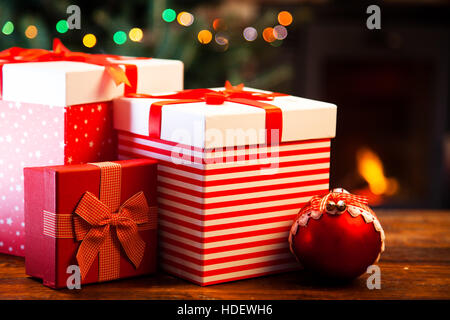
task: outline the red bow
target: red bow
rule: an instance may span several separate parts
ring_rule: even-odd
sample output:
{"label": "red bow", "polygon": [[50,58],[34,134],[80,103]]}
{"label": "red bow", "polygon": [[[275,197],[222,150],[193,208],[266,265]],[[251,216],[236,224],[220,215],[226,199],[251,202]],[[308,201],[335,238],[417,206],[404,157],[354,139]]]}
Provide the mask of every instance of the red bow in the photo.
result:
{"label": "red bow", "polygon": [[336,191],[334,190],[325,195],[319,196],[314,196],[310,201],[310,208],[316,211],[323,212],[326,208],[327,203],[330,201],[334,201],[334,203],[338,203],[339,200],[343,200],[347,205],[368,205],[368,198],[364,196],[360,196],[348,193],[344,191]]}
{"label": "red bow", "polygon": [[162,108],[167,105],[189,103],[204,102],[209,105],[219,105],[227,101],[252,106],[265,110],[266,116],[266,126],[267,134],[266,143],[270,145],[273,130],[278,130],[278,142],[281,142],[282,126],[282,113],[281,108],[261,101],[270,101],[279,96],[286,96],[285,94],[277,93],[264,93],[253,91],[244,90],[244,84],[233,87],[229,81],[225,82],[225,90],[221,91],[216,91],[209,89],[193,89],[180,91],[174,94],[162,95],[130,94],[126,95],[127,97],[138,98],[167,99],[174,99],[172,100],[164,100],[156,102],[151,105],[149,119],[149,137],[156,138],[160,138],[161,130],[161,124]]}
{"label": "red bow", "polygon": [[[17,47],[13,47],[0,52],[0,60],[6,60],[6,62],[0,62],[0,91],[1,89],[1,69],[5,63],[39,62],[58,61],[72,61],[83,62],[103,66],[115,83],[117,85],[124,83],[127,85],[126,89],[126,93],[136,92],[137,80],[137,70],[135,65],[131,65],[118,62],[113,62],[109,59],[122,60],[128,59],[126,60],[144,59],[142,58],[126,58],[117,55],[95,54],[91,54],[79,52],[73,52],[66,48],[58,38],[55,38],[53,42],[53,51],[42,49],[28,49]],[[120,67],[121,65],[125,66],[125,71]]]}
{"label": "red bow", "polygon": [[138,232],[138,225],[147,223],[149,208],[145,196],[142,191],[137,193],[120,206],[117,212],[113,212],[110,208],[90,192],[86,192],[80,201],[75,211],[77,215],[74,220],[76,240],[81,241],[76,257],[81,271],[82,279],[84,279],[97,256],[99,256],[99,281],[103,281],[115,279],[119,277],[120,258],[120,245],[123,248],[127,256],[136,268],[138,268],[144,255],[145,247],[145,243],[140,236]]}

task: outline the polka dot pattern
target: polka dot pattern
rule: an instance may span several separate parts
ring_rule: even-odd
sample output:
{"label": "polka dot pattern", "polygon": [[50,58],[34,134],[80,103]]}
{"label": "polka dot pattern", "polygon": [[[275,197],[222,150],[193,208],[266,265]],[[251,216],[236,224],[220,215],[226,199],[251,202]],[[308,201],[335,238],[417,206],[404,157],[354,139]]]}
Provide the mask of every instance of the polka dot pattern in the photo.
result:
{"label": "polka dot pattern", "polygon": [[66,117],[66,137],[65,142],[66,146],[66,150],[64,159],[66,164],[71,164],[111,160],[116,160],[116,139],[113,134],[112,107],[110,103],[97,103],[93,104],[72,106],[67,108]]}
{"label": "polka dot pattern", "polygon": [[66,108],[15,102],[0,101],[0,253],[5,253],[23,256],[25,248],[24,230],[23,167],[69,164],[103,161],[116,159],[116,143],[113,132],[112,121],[112,108],[110,102],[71,106]]}

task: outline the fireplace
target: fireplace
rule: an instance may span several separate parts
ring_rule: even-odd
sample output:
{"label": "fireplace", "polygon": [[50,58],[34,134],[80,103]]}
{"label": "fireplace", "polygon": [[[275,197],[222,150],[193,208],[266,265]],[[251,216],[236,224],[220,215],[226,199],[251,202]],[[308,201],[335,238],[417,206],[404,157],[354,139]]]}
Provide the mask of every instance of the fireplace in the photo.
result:
{"label": "fireplace", "polygon": [[343,187],[353,192],[368,195],[373,205],[388,207],[419,207],[436,208],[444,206],[448,195],[445,185],[444,142],[448,105],[448,30],[438,25],[412,25],[401,21],[395,24],[387,22],[382,25],[382,30],[373,31],[366,29],[364,23],[356,20],[364,18],[361,14],[353,19],[349,17],[331,21],[325,15],[322,19],[318,17],[297,33],[297,66],[296,93],[306,97],[335,103],[338,107],[337,134],[332,146],[331,185]]}

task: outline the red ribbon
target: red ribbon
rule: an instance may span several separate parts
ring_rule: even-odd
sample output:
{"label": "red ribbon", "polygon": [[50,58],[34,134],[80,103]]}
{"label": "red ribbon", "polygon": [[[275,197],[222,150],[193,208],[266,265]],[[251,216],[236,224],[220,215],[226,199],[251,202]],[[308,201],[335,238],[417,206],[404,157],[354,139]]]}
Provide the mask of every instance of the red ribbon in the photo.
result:
{"label": "red ribbon", "polygon": [[[91,54],[79,52],[73,52],[66,48],[58,38],[55,38],[53,42],[53,51],[42,49],[28,49],[17,47],[13,47],[0,52],[0,60],[6,60],[6,62],[0,62],[0,97],[2,86],[2,68],[4,64],[9,63],[39,62],[58,61],[72,61],[83,62],[103,66],[115,83],[117,85],[124,83],[126,84],[125,91],[126,94],[135,93],[137,86],[137,67],[134,65],[122,63],[118,61],[112,61],[109,59],[122,60],[126,60],[149,59],[147,58],[125,57],[116,55],[98,54]],[[120,67],[125,66],[125,71]]]}
{"label": "red ribbon", "polygon": [[364,196],[361,196],[339,191],[332,191],[327,194],[320,196],[314,196],[310,201],[310,206],[313,210],[321,212],[325,210],[327,202],[330,201],[334,201],[334,203],[338,203],[339,200],[343,200],[347,205],[368,205],[368,198]]}
{"label": "red ribbon", "polygon": [[111,280],[119,277],[120,257],[119,244],[136,269],[138,268],[143,258],[146,244],[139,235],[138,229],[138,225],[148,223],[148,216],[149,208],[145,196],[142,192],[137,193],[120,206],[117,212],[113,212],[109,207],[90,192],[86,192],[74,212],[78,215],[74,221],[76,239],[81,242],[76,256],[78,261],[82,277],[84,279],[95,259],[100,255],[100,259],[105,256],[99,265],[99,281]]}
{"label": "red ribbon", "polygon": [[180,91],[174,94],[162,95],[132,94],[125,95],[128,97],[137,98],[168,99],[173,100],[164,100],[156,102],[151,105],[149,119],[149,137],[154,138],[160,138],[161,132],[161,126],[162,108],[167,105],[193,103],[200,102],[204,102],[208,105],[220,105],[227,101],[251,106],[263,109],[266,114],[265,129],[266,127],[266,144],[272,144],[272,130],[278,130],[278,142],[281,142],[281,138],[283,125],[281,108],[262,101],[272,101],[274,97],[283,96],[287,94],[277,93],[263,93],[254,91],[244,90],[244,85],[232,86],[230,82],[226,81],[225,86],[225,90],[221,91],[216,91],[209,89],[193,89]]}

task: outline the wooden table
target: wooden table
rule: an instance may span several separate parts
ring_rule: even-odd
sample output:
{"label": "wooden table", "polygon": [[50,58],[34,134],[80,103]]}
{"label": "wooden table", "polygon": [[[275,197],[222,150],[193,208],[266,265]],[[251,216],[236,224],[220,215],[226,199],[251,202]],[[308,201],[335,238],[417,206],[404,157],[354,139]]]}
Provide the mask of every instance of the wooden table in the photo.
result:
{"label": "wooden table", "polygon": [[404,210],[388,211],[377,210],[377,213],[386,233],[386,249],[379,264],[381,271],[381,290],[369,290],[366,285],[367,273],[349,284],[331,284],[312,279],[311,275],[303,271],[204,287],[200,287],[162,273],[152,276],[86,286],[79,290],[54,290],[44,287],[40,282],[25,275],[24,270],[24,262],[22,258],[0,255],[0,299],[450,299],[450,211],[408,211]]}

